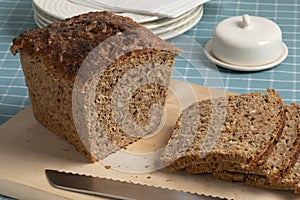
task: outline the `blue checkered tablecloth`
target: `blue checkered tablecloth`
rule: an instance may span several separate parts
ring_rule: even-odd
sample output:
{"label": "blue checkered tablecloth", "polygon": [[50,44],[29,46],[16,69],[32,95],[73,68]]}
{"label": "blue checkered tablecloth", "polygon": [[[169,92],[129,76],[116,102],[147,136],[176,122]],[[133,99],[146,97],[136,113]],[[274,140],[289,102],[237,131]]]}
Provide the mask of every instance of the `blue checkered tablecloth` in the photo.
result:
{"label": "blue checkered tablecloth", "polygon": [[[204,15],[200,22],[190,30],[184,34],[196,42],[203,47],[211,37],[215,25],[222,20],[228,17],[246,14],[257,16],[265,17],[277,23],[281,28],[283,35],[283,40],[289,48],[289,54],[286,60],[281,64],[274,68],[268,70],[257,72],[237,72],[218,67],[214,69],[208,67],[202,66],[201,70],[196,71],[194,66],[184,58],[179,57],[175,65],[175,71],[178,72],[172,76],[175,78],[184,79],[190,82],[205,85],[209,85],[216,78],[220,79],[222,84],[215,87],[237,93],[243,93],[256,91],[260,91],[264,92],[266,88],[275,88],[286,103],[293,101],[300,103],[300,14],[300,1],[294,0],[287,1],[271,0],[266,0],[262,1],[256,0],[251,1],[243,0],[212,0],[204,5]],[[32,0],[0,0],[0,101],[0,125],[7,121],[17,113],[30,104],[28,94],[18,56],[12,56],[9,50],[13,38],[26,30],[30,29],[37,28],[33,18]],[[0,195],[0,200],[6,200],[11,198],[5,197]],[[215,73],[210,73],[212,69]],[[176,45],[176,39],[174,40]]]}

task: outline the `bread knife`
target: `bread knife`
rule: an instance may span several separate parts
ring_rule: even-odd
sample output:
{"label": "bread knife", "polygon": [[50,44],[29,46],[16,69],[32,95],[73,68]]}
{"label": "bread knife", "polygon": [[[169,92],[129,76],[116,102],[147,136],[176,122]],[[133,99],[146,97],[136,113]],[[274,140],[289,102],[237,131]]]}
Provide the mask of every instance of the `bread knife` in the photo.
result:
{"label": "bread knife", "polygon": [[70,173],[66,172],[61,172],[56,170],[46,169],[45,172],[47,178],[49,182],[53,187],[65,190],[87,194],[110,198],[114,199],[125,200],[184,200],[204,200],[203,196],[198,195],[186,192],[168,189],[159,187],[149,186],[138,184],[113,180],[111,179],[102,178]]}

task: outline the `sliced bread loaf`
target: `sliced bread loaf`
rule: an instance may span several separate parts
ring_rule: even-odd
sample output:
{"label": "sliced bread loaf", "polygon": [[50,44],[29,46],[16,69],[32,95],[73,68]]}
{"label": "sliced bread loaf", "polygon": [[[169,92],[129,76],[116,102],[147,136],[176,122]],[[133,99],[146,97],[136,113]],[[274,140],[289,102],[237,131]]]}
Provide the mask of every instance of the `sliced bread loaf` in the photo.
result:
{"label": "sliced bread loaf", "polygon": [[[299,127],[300,119],[300,106],[293,103],[289,105],[284,105],[285,115],[285,125],[282,132],[281,136],[275,146],[272,152],[264,164],[250,170],[242,170],[236,167],[236,165],[232,163],[225,163],[223,162],[212,165],[208,163],[204,163],[198,164],[194,166],[188,166],[187,171],[191,173],[200,173],[213,172],[215,176],[224,179],[230,175],[234,181],[238,177],[243,176],[239,173],[259,175],[259,177],[263,177],[271,183],[276,182],[280,179],[286,175],[290,168],[294,165],[298,158],[298,154],[300,143],[300,131]],[[226,169],[229,174],[226,174],[222,171],[218,174],[221,169]],[[231,174],[228,172],[232,172]],[[224,176],[224,178],[221,177]]]}
{"label": "sliced bread loaf", "polygon": [[[179,118],[169,141],[161,158],[164,162],[168,164],[170,169],[174,170],[181,169],[187,169],[191,166],[197,166],[206,163],[208,168],[214,168],[217,164],[219,170],[228,170],[227,166],[242,170],[254,168],[265,163],[282,132],[284,123],[284,111],[282,101],[276,92],[272,89],[268,89],[266,94],[257,92],[223,98],[201,101],[194,104],[184,110]],[[218,163],[229,163],[229,165],[218,165]],[[213,171],[209,169],[206,171]]]}
{"label": "sliced bread loaf", "polygon": [[271,182],[277,182],[278,179],[282,179],[286,174],[290,167],[294,165],[298,158],[298,152],[300,148],[300,131],[299,127],[300,121],[300,106],[295,104],[294,102],[289,105],[284,105],[285,113],[285,125],[282,132],[281,136],[279,139],[272,152],[264,164],[257,167],[252,170],[248,171],[249,174],[256,174],[265,176]]}
{"label": "sliced bread loaf", "polygon": [[[150,31],[127,17],[118,16],[108,12],[94,12],[73,17],[50,25],[41,29],[27,31],[14,39],[11,51],[14,55],[20,51],[20,56],[34,116],[38,122],[57,135],[71,144],[91,161],[101,159],[114,151],[135,141],[141,136],[127,131],[132,127],[127,125],[128,120],[124,122],[118,119],[130,119],[138,128],[152,125],[148,132],[152,131],[159,124],[162,114],[161,110],[149,109],[156,104],[163,106],[166,98],[166,92],[175,58],[180,52],[176,47],[156,36]],[[123,113],[130,117],[122,117]]]}
{"label": "sliced bread loaf", "polygon": [[299,182],[300,180],[300,160],[298,156],[300,148],[300,131],[299,127],[300,117],[300,106],[295,104],[296,103],[291,103],[291,105],[285,105],[285,126],[282,134],[278,142],[275,146],[273,151],[267,160],[264,165],[260,166],[254,171],[246,171],[243,173],[236,172],[231,170],[229,171],[213,171],[214,176],[222,180],[233,182],[244,182],[250,185],[254,186],[267,188],[271,189],[288,190],[293,190],[298,193],[300,192]]}

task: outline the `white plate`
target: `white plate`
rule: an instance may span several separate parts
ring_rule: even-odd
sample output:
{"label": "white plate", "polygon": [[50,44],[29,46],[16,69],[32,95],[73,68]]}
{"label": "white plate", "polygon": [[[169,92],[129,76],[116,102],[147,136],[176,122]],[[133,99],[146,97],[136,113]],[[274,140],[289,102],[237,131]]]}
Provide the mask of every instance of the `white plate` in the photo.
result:
{"label": "white plate", "polygon": [[255,66],[240,66],[234,65],[224,62],[220,60],[215,57],[212,51],[212,40],[209,40],[205,46],[204,51],[204,52],[206,56],[209,60],[217,65],[228,69],[240,71],[259,71],[268,69],[274,67],[278,65],[283,61],[285,60],[288,54],[288,49],[284,42],[283,44],[282,42],[282,47],[283,51],[282,55],[276,60],[274,62],[263,65]]}
{"label": "white plate", "polygon": [[35,12],[35,16],[34,16],[39,23],[44,26],[46,26],[50,24],[50,23],[43,18],[41,17],[36,13]]}
{"label": "white plate", "polygon": [[48,22],[51,23],[61,20],[62,19],[59,19],[50,15],[49,15],[41,10],[37,5],[35,5],[34,1],[33,3],[33,7],[34,13]]}
{"label": "white plate", "polygon": [[161,34],[156,34],[160,37],[165,40],[170,39],[179,35],[189,30],[197,24],[201,19],[203,15],[203,9],[199,16],[196,17],[187,23],[175,29],[165,32]]}
{"label": "white plate", "polygon": [[[177,36],[185,32],[193,27],[202,18],[203,14],[203,6],[199,6],[198,8],[193,11],[191,11],[192,15],[189,16],[189,15],[185,18],[178,21],[178,23],[173,23],[168,27],[164,27],[158,28],[154,30],[154,33],[161,37],[163,39],[169,39]],[[39,27],[43,27],[51,23],[56,21],[61,20],[43,10],[41,6],[39,6],[34,3],[38,1],[42,2],[46,2],[43,0],[33,0],[33,6],[35,14],[37,19],[35,19],[36,22]],[[151,28],[146,26],[146,27],[151,29]],[[52,1],[56,1],[58,0],[54,0]],[[184,21],[184,23],[181,22]],[[45,5],[47,4],[42,4]]]}
{"label": "white plate", "polygon": [[130,13],[114,13],[121,16],[123,16],[128,17],[139,23],[144,23],[154,21],[162,18],[158,16],[155,16],[145,15]]}
{"label": "white plate", "polygon": [[66,18],[69,18],[75,15],[80,15],[78,14],[86,13],[90,11],[98,11],[95,9],[93,9],[85,7],[72,4],[65,0],[33,0],[33,4],[40,10],[47,15],[49,15],[57,19],[62,20]]}
{"label": "white plate", "polygon": [[126,0],[91,0],[93,1],[99,5],[101,5],[108,8],[114,8],[120,10],[125,10],[130,12],[134,12],[139,11],[145,13],[154,13],[164,8],[172,6],[175,6],[186,0],[156,0],[146,1]]}
{"label": "white plate", "polygon": [[[193,27],[195,25],[196,25],[201,18],[203,16],[199,16],[188,23],[173,30],[166,32],[162,34],[158,34],[158,36],[165,40],[170,39],[179,35],[187,31]],[[48,25],[49,23],[41,16],[37,13],[35,11],[34,19],[37,25],[41,28]]]}
{"label": "white plate", "polygon": [[176,6],[169,6],[160,11],[161,14],[167,16],[171,18],[175,18],[178,17],[184,13],[188,11],[201,5],[207,1],[208,0],[202,1],[204,0],[192,0],[190,1],[182,1],[181,4],[177,4]]}
{"label": "white plate", "polygon": [[197,12],[202,9],[203,6],[202,5],[198,7],[194,9],[193,9],[190,11],[177,18],[165,18],[157,20],[151,22],[143,23],[143,25],[150,29],[156,29],[161,27],[164,26],[174,23],[185,18],[191,18],[196,15]]}
{"label": "white plate", "polygon": [[182,19],[168,25],[160,27],[155,29],[150,29],[154,32],[152,33],[158,34],[156,35],[162,34],[166,32],[173,31],[180,27],[184,26],[185,24],[189,24],[194,22],[195,21],[197,22],[202,18],[203,14],[203,9],[199,9],[201,10],[197,10],[197,12],[193,13],[193,14]]}
{"label": "white plate", "polygon": [[[156,15],[166,17],[175,18],[204,3],[209,0],[155,0],[147,1],[125,0],[88,0],[93,2],[101,7],[106,9],[111,10],[122,12],[135,13],[151,15]],[[80,0],[69,0],[78,2]]]}
{"label": "white plate", "polygon": [[[158,32],[158,34],[168,31],[169,30],[164,30],[166,27],[159,29],[158,28],[169,25],[173,24],[174,27],[172,28],[176,28],[182,25],[196,16],[199,12],[203,12],[203,10],[202,5],[197,8],[183,15],[178,18],[167,18],[156,20],[152,22],[142,23],[145,26],[150,29]],[[48,24],[52,23],[59,20],[59,19],[56,18],[49,15],[46,14],[48,13],[45,13],[34,4],[33,3],[33,8],[35,13],[37,16]],[[177,24],[174,23],[178,22],[177,23]]]}
{"label": "white plate", "polygon": [[[66,0],[33,0],[33,4],[39,11],[40,14],[43,13],[43,15],[48,16],[49,20],[55,21],[62,20],[77,15],[90,12],[101,11],[100,9],[96,9],[76,4],[74,4]],[[143,23],[152,21],[160,19],[158,16],[154,16],[142,15],[130,13],[116,13],[116,14],[129,17],[136,21],[140,23]],[[50,15],[52,19],[49,18]]]}
{"label": "white plate", "polygon": [[39,28],[44,28],[42,27],[46,26],[39,18],[35,13],[34,16],[34,20],[36,24]]}
{"label": "white plate", "polygon": [[53,18],[52,20],[47,17],[42,13],[41,13],[37,10],[34,8],[33,7],[35,17],[37,17],[41,20],[43,21],[48,25],[52,23],[57,21],[58,21],[57,18],[54,22],[54,20]]}

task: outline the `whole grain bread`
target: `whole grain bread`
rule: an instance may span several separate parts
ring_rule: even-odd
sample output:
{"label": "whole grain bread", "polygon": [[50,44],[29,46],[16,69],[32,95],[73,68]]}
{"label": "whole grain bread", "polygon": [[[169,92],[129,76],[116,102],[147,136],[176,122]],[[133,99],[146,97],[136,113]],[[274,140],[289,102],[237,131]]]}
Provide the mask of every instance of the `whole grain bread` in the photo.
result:
{"label": "whole grain bread", "polygon": [[[212,173],[219,178],[228,180],[229,174],[234,181],[236,177],[240,177],[244,174],[248,174],[257,175],[257,177],[264,177],[267,181],[271,183],[275,183],[281,179],[287,174],[290,169],[294,165],[298,158],[298,153],[300,146],[300,131],[299,127],[300,119],[300,106],[295,104],[294,102],[289,105],[284,105],[285,117],[285,125],[282,132],[281,136],[275,146],[273,150],[263,165],[258,166],[250,170],[242,170],[238,168],[232,163],[226,163],[222,162],[218,163],[213,163],[216,165],[212,165],[208,163],[204,163],[198,164],[194,166],[188,166],[186,170],[190,173]],[[221,170],[226,169],[228,173],[227,175]]]}
{"label": "whole grain bread", "polygon": [[272,152],[264,164],[257,167],[252,170],[248,171],[249,174],[256,174],[265,176],[271,183],[276,182],[284,177],[288,172],[290,168],[294,165],[298,158],[298,154],[300,147],[300,132],[299,128],[300,120],[300,106],[295,104],[294,102],[289,105],[284,105],[285,115],[285,125],[282,132],[281,136],[278,141],[274,147]]}
{"label": "whole grain bread", "polygon": [[201,164],[206,164],[207,172],[211,172],[216,168],[221,171],[233,169],[240,171],[251,170],[264,164],[271,153],[275,144],[281,136],[284,124],[284,111],[282,101],[276,91],[268,89],[266,94],[257,92],[222,98],[201,101],[194,104],[184,110],[179,118],[169,141],[161,158],[168,166],[171,170],[186,169],[192,173],[198,173],[197,168],[190,168],[194,166],[201,166]]}
{"label": "whole grain bread", "polygon": [[[108,12],[92,12],[54,23],[41,29],[27,31],[14,39],[11,48],[13,55],[19,52],[34,116],[36,120],[52,132],[71,144],[91,161],[95,161],[103,158],[113,152],[139,139],[141,135],[128,133],[127,129],[132,128],[115,117],[129,113],[135,127],[146,127],[152,125],[148,131],[152,131],[159,124],[162,113],[159,109],[152,109],[153,105],[164,105],[168,86],[173,64],[176,56],[180,53],[179,49],[156,36],[150,31],[127,17],[118,16]],[[119,98],[122,103],[117,103]],[[128,105],[120,105],[124,102]],[[123,83],[127,87],[122,87]]]}
{"label": "whole grain bread", "polygon": [[213,174],[216,178],[227,181],[234,182],[243,182],[249,185],[253,186],[266,188],[270,189],[285,190],[292,190],[297,193],[300,193],[300,160],[299,156],[300,146],[300,131],[299,127],[300,123],[300,106],[295,104],[294,102],[289,105],[285,105],[285,112],[286,120],[282,135],[279,140],[277,144],[276,144],[272,153],[269,157],[265,164],[255,171],[246,171],[243,173],[231,171],[214,171]]}

